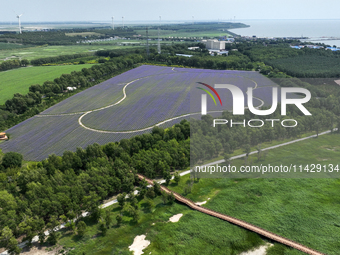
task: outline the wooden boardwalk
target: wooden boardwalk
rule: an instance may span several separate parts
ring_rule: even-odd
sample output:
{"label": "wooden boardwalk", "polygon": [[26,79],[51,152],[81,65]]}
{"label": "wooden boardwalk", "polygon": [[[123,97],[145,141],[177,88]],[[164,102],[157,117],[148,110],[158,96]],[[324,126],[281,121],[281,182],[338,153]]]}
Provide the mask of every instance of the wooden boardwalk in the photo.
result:
{"label": "wooden boardwalk", "polygon": [[[212,216],[222,219],[239,226],[259,234],[267,238],[286,245],[306,253],[312,255],[325,255],[325,254],[293,241],[289,239],[285,238],[266,230],[261,228],[254,225],[230,216],[214,211],[195,204],[194,202],[165,187],[161,185],[162,190],[169,194],[171,193],[175,196],[176,200],[180,201],[188,206],[193,209]],[[136,174],[140,179],[144,179],[151,185],[153,185],[153,180],[147,178],[140,174]]]}

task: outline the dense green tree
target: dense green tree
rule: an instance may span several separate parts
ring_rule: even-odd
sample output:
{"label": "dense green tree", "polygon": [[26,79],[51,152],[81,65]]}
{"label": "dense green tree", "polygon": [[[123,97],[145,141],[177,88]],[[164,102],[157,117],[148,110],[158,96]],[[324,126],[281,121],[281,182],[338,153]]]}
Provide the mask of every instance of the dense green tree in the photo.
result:
{"label": "dense green tree", "polygon": [[160,196],[162,191],[161,188],[160,184],[158,182],[154,181],[153,183],[154,191],[157,196]]}
{"label": "dense green tree", "polygon": [[173,204],[175,200],[175,197],[173,193],[171,192],[172,193],[168,194],[168,200],[170,204]]}
{"label": "dense green tree", "polygon": [[122,217],[119,213],[116,217],[117,225],[120,226],[122,222]]}
{"label": "dense green tree", "polygon": [[119,194],[117,197],[117,200],[119,204],[123,209],[125,202],[126,193],[121,193],[123,194]]}
{"label": "dense green tree", "polygon": [[165,205],[167,203],[169,198],[168,194],[164,191],[162,191],[161,194],[163,202]]}
{"label": "dense green tree", "polygon": [[79,221],[77,224],[77,234],[80,236],[84,236],[84,235],[86,232],[87,225],[86,224],[84,221]]}
{"label": "dense green tree", "polygon": [[2,229],[0,237],[0,247],[4,247],[7,251],[8,249],[9,254],[20,254],[21,250],[18,246],[18,243],[12,232],[11,228],[10,230],[7,226]]}
{"label": "dense green tree", "polygon": [[6,152],[2,159],[2,164],[5,168],[16,167],[21,167],[22,165],[23,156],[20,154],[16,152],[8,152],[7,154]]}
{"label": "dense green tree", "polygon": [[147,198],[151,199],[155,198],[156,194],[155,195],[154,187],[150,187],[147,189],[146,196]]}
{"label": "dense green tree", "polygon": [[181,177],[179,173],[177,172],[175,172],[174,177],[174,181],[176,182],[177,186],[180,181]]}

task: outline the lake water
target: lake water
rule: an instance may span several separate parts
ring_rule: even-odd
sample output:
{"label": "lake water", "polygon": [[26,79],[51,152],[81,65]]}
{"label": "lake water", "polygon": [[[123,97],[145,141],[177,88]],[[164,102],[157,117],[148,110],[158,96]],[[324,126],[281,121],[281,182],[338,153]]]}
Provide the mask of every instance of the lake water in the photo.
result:
{"label": "lake water", "polygon": [[[236,22],[240,22],[251,26],[248,28],[232,29],[230,31],[243,36],[252,36],[256,35],[258,37],[300,37],[302,36],[311,38],[315,42],[320,42],[331,45],[336,45],[340,48],[340,20],[236,20]],[[321,40],[335,36],[338,40]]]}

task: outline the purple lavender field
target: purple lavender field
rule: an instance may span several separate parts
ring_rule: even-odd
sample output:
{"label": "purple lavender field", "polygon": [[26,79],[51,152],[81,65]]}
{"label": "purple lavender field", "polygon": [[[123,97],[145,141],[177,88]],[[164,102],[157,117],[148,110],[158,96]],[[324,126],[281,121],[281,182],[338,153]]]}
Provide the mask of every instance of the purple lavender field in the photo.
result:
{"label": "purple lavender field", "polygon": [[[53,153],[61,156],[65,150],[74,150],[78,147],[85,147],[96,142],[100,144],[116,141],[151,131],[152,127],[156,125],[168,127],[178,123],[183,119],[196,118],[200,118],[200,98],[203,91],[195,87],[204,87],[196,82],[203,82],[213,86],[217,84],[232,84],[237,86],[245,93],[248,87],[254,87],[254,106],[271,105],[271,87],[278,85],[256,72],[244,71],[228,71],[150,66],[144,65],[124,73],[75,95],[59,103],[40,114],[29,119],[13,127],[5,132],[11,135],[11,139],[0,144],[3,152],[14,151],[21,153],[26,160],[41,160]],[[208,99],[208,111],[214,111],[231,110],[233,101],[230,93],[221,93],[219,91],[224,107],[219,106],[218,99],[216,107],[212,99]],[[125,88],[126,97],[124,95],[123,88]]]}

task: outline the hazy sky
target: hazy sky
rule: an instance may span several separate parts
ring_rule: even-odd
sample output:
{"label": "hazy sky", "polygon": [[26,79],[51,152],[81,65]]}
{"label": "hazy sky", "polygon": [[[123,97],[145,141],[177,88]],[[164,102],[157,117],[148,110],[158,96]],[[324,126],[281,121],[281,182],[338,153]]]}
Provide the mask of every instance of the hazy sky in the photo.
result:
{"label": "hazy sky", "polygon": [[196,20],[229,20],[236,15],[236,20],[241,19],[340,19],[340,0],[334,0],[323,1],[317,0],[209,0],[119,0],[15,0],[0,0],[0,22],[11,22],[16,21],[15,12],[19,14],[23,13],[22,22],[37,21],[109,21],[113,15],[118,24],[124,15],[126,21],[153,20],[158,20],[161,14],[163,20],[191,20],[193,15]]}

